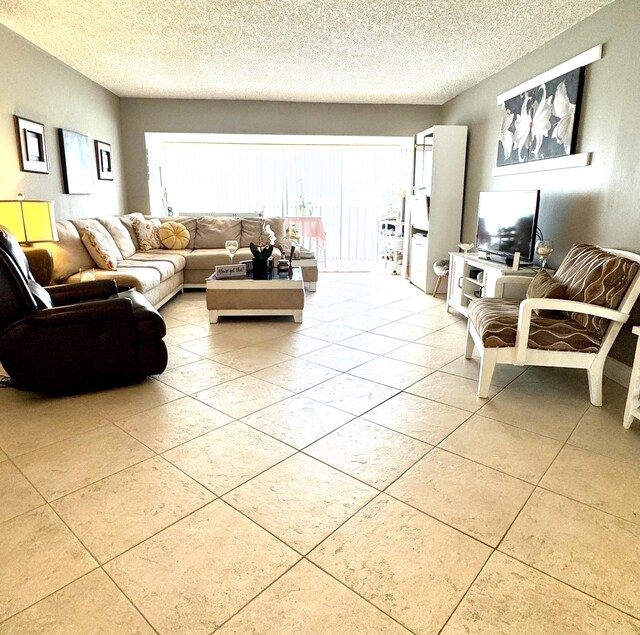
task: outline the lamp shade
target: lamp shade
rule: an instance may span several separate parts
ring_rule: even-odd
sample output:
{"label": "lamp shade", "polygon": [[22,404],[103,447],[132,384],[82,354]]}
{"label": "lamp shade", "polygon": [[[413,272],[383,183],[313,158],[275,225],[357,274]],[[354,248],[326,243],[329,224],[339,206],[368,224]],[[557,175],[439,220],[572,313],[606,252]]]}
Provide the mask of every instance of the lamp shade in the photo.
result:
{"label": "lamp shade", "polygon": [[15,201],[0,201],[0,224],[6,227],[16,238],[20,243],[28,243],[54,241],[58,240],[54,211],[54,201],[47,201],[13,200]]}

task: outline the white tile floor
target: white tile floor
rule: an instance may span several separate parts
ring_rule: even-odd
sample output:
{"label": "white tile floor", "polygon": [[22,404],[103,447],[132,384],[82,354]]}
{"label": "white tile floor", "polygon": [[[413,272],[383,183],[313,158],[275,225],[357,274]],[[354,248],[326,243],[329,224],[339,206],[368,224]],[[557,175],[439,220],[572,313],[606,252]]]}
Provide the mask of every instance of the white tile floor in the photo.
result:
{"label": "white tile floor", "polygon": [[308,294],[304,322],[298,326],[288,319],[228,320],[209,326],[202,292],[187,292],[162,308],[168,326],[169,366],[167,371],[136,386],[56,400],[0,388],[0,634],[177,633],[349,634],[354,633],[619,634],[640,632],[640,582],[638,552],[640,528],[640,426],[621,428],[625,389],[607,380],[604,408],[590,407],[585,373],[571,370],[499,368],[488,401],[475,397],[478,360],[463,360],[464,322],[444,311],[442,300],[428,297],[395,276],[375,274],[323,274],[316,294]]}

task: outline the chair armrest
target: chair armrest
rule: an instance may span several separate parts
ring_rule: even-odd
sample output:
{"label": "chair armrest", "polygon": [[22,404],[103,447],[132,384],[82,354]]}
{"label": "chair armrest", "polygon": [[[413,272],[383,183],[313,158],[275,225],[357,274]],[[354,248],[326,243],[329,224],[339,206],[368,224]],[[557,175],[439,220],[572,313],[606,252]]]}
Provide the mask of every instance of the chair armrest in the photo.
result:
{"label": "chair armrest", "polygon": [[106,299],[117,294],[118,290],[117,283],[113,280],[100,280],[52,286],[46,289],[49,293],[54,305],[58,306],[91,300]]}
{"label": "chair armrest", "polygon": [[106,300],[102,300],[39,310],[24,320],[35,327],[71,327],[78,324],[101,321],[129,319],[133,317],[133,304],[130,298],[115,298]]}
{"label": "chair armrest", "polygon": [[579,313],[600,317],[614,321],[624,323],[629,319],[629,314],[592,304],[562,299],[544,298],[533,298],[524,300],[520,303],[515,347],[516,351],[515,365],[523,365],[526,354],[530,328],[532,309],[554,310]]}
{"label": "chair armrest", "polygon": [[503,298],[504,288],[507,285],[518,285],[527,288],[533,279],[532,277],[528,276],[504,275],[506,276],[500,276],[496,281],[496,298]]}

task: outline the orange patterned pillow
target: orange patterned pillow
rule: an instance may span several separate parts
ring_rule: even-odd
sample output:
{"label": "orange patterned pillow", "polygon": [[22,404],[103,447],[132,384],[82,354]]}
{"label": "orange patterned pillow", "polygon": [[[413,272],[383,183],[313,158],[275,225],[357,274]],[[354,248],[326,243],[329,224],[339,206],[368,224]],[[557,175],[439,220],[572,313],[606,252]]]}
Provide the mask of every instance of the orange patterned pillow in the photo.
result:
{"label": "orange patterned pillow", "polygon": [[145,251],[153,249],[158,249],[163,247],[160,238],[159,230],[160,226],[160,219],[142,220],[135,218],[132,221],[132,225],[137,238],[140,250]]}
{"label": "orange patterned pillow", "polygon": [[95,231],[91,229],[86,229],[82,235],[82,241],[94,262],[100,268],[106,270],[113,271],[117,271],[117,254],[115,244],[111,238],[100,232]]}

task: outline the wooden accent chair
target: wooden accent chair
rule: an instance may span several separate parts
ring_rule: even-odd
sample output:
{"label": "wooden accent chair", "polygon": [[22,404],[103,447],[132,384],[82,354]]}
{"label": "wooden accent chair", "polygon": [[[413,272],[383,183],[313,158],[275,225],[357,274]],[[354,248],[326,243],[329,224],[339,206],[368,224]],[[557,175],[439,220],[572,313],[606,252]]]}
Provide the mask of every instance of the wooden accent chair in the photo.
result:
{"label": "wooden accent chair", "polygon": [[[562,297],[528,293],[525,300],[486,298],[475,300],[469,306],[468,330],[465,357],[471,358],[474,346],[482,357],[477,395],[486,399],[496,364],[529,365],[587,369],[591,403],[596,406],[602,406],[602,387],[604,364],[612,345],[640,293],[640,254],[582,244],[573,246],[552,278],[552,282],[562,287]],[[531,279],[524,280],[519,276],[504,276],[502,285],[530,283]]]}

